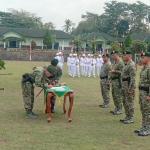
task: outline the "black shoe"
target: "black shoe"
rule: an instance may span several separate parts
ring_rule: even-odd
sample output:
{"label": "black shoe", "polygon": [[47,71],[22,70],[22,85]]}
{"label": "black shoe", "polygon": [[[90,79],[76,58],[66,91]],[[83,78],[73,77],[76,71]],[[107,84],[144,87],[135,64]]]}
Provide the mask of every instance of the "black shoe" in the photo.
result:
{"label": "black shoe", "polygon": [[122,114],[122,110],[117,110],[116,112],[115,110],[113,114],[115,115],[119,115]]}
{"label": "black shoe", "polygon": [[139,132],[138,135],[141,136],[146,136],[150,135],[150,131],[148,130],[143,130]]}
{"label": "black shoe", "polygon": [[117,109],[116,107],[115,109],[110,111],[110,113],[114,114],[115,111],[116,113]]}
{"label": "black shoe", "polygon": [[105,108],[109,107],[109,104],[104,103],[101,107],[101,108]]}
{"label": "black shoe", "polygon": [[127,115],[125,118],[119,120],[121,121],[119,122],[123,122],[128,119]]}
{"label": "black shoe", "polygon": [[134,133],[140,133],[141,131],[141,129],[136,129],[138,130],[134,130]]}
{"label": "black shoe", "polygon": [[122,122],[125,124],[130,124],[134,122],[132,118],[128,118],[128,119]]}
{"label": "black shoe", "polygon": [[105,104],[103,103],[104,104],[100,104],[99,107],[100,107]]}

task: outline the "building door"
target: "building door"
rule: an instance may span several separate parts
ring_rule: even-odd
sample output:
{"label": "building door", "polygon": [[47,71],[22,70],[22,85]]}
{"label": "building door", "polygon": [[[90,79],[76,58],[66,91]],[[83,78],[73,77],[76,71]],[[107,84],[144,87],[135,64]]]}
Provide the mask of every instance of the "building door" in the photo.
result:
{"label": "building door", "polygon": [[54,45],[54,49],[58,50],[59,44],[57,41]]}
{"label": "building door", "polygon": [[9,48],[16,48],[16,41],[9,41]]}
{"label": "building door", "polygon": [[102,44],[98,44],[98,51],[101,51],[102,49]]}

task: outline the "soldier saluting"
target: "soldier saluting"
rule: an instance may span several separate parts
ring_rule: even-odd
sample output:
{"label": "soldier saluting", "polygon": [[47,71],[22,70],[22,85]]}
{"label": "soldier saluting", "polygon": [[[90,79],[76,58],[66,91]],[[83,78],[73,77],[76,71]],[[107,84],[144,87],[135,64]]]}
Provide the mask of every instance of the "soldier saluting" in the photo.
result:
{"label": "soldier saluting", "polygon": [[145,136],[150,135],[150,61],[149,63],[150,57],[150,53],[148,52],[144,53],[141,54],[141,59],[143,66],[140,73],[139,88],[139,100],[140,108],[142,115],[142,125],[141,129],[133,131],[136,133],[138,133],[139,136]]}
{"label": "soldier saluting", "polygon": [[125,65],[122,70],[121,76],[122,82],[122,92],[123,100],[123,104],[125,111],[126,117],[122,119],[120,119],[121,122],[125,124],[128,124],[133,123],[134,106],[135,91],[136,85],[135,87],[136,73],[136,68],[135,64],[132,60],[132,54],[130,50],[128,50],[123,53],[123,57],[125,64]]}

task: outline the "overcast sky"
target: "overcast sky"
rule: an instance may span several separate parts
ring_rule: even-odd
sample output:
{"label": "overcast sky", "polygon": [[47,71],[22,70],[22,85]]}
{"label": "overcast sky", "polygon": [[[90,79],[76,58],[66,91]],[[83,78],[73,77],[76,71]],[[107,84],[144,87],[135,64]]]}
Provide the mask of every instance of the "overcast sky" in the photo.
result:
{"label": "overcast sky", "polygon": [[[57,29],[61,29],[62,31],[62,26],[64,25],[64,21],[67,19],[69,19],[77,25],[81,19],[81,15],[86,13],[88,11],[94,13],[101,14],[105,11],[103,10],[104,4],[105,2],[109,2],[110,1],[102,0],[0,0],[0,11],[8,11],[9,8],[13,8],[18,10],[22,9],[27,11],[33,13],[37,14],[37,16],[41,17],[43,22],[53,22],[56,28]],[[119,2],[123,2],[132,3],[136,2],[136,0],[118,0]],[[144,3],[150,5],[150,0],[142,0],[140,1]]]}

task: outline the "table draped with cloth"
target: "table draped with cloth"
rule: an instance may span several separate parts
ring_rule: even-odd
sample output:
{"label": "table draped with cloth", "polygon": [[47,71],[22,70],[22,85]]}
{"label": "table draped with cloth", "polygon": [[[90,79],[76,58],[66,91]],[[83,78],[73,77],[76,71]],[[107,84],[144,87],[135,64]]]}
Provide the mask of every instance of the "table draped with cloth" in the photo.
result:
{"label": "table draped with cloth", "polygon": [[70,102],[68,113],[68,121],[71,122],[72,120],[70,116],[73,104],[74,99],[73,90],[70,90],[72,89],[68,86],[54,86],[51,88],[46,88],[45,86],[44,91],[45,106],[46,104],[44,112],[45,114],[48,113],[48,116],[47,121],[50,122],[51,120],[52,115],[51,114],[51,97],[54,96],[58,98],[58,104],[60,104],[60,99],[63,95],[64,97],[63,106],[63,110],[64,114],[66,113],[66,109],[65,107],[67,95],[69,98],[69,104]]}

